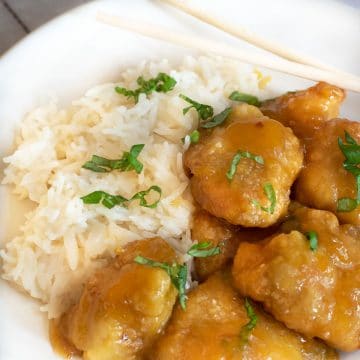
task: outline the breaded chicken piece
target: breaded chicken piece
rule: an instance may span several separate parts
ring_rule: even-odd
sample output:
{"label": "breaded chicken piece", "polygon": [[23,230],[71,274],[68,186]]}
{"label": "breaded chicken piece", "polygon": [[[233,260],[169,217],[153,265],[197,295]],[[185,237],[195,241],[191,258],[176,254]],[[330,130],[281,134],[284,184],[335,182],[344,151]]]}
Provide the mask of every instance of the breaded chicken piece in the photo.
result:
{"label": "breaded chicken piece", "polygon": [[196,275],[199,280],[204,280],[210,275],[223,268],[234,258],[238,246],[241,241],[257,241],[262,240],[274,233],[276,228],[252,229],[241,228],[230,224],[225,221],[215,217],[203,210],[198,210],[193,214],[192,239],[199,243],[203,242],[211,244],[211,247],[220,246],[221,253],[215,256],[194,258],[194,260]]}
{"label": "breaded chicken piece", "polygon": [[163,262],[172,262],[177,260],[174,252],[165,241],[159,238],[136,241],[128,245],[112,264],[98,271],[86,284],[79,303],[72,308],[61,318],[59,326],[67,340],[83,353],[84,359],[89,360],[125,359],[123,360],[140,359],[158,336],[170,317],[176,298],[177,292],[166,272],[162,269],[149,267],[134,263],[134,258],[139,255]]}
{"label": "breaded chicken piece", "polygon": [[319,209],[328,210],[334,212],[342,223],[360,225],[360,206],[353,210],[348,212],[338,212],[337,207],[338,201],[342,198],[356,198],[357,194],[357,190],[356,181],[354,175],[345,169],[343,165],[345,158],[338,144],[339,137],[345,142],[345,130],[360,144],[360,123],[343,119],[335,119],[326,123],[314,136],[311,142],[307,147],[304,169],[301,171],[296,188],[296,200],[308,206]]}
{"label": "breaded chicken piece", "polygon": [[281,122],[286,126],[290,127],[299,138],[306,139],[312,138],[315,133],[325,122],[338,116],[339,114],[339,108],[345,97],[345,93],[342,89],[324,82],[320,82],[314,86],[304,90],[287,93],[279,97],[264,102],[261,107],[261,111],[266,115]]}
{"label": "breaded chicken piece", "polygon": [[357,239],[360,239],[360,226],[355,226],[347,224],[346,224],[341,227],[344,229],[344,230],[348,235],[353,237]]}
{"label": "breaded chicken piece", "polygon": [[234,258],[239,242],[236,232],[236,227],[222,220],[215,217],[203,210],[199,210],[194,213],[191,234],[193,240],[199,243],[203,242],[210,243],[212,247],[219,246],[221,250],[220,254],[211,257],[195,258],[194,262],[196,274],[199,280],[203,280],[213,273],[219,270],[228,264]]}
{"label": "breaded chicken piece", "polygon": [[[265,308],[278,320],[283,322],[288,327],[308,336],[321,338],[333,347],[346,351],[352,351],[360,348],[360,240],[350,235],[348,226],[339,226],[336,216],[329,212],[299,207],[293,211],[292,216],[282,229],[288,232],[255,244],[241,243],[234,261],[233,274],[235,285],[241,293],[263,303]],[[317,240],[311,242],[309,232],[315,232]]]}
{"label": "breaded chicken piece", "polygon": [[155,346],[149,357],[153,360],[241,360],[245,359],[258,360],[270,359],[295,360],[323,360],[337,359],[336,352],[319,341],[307,339],[290,330],[265,313],[257,306],[251,304],[257,318],[256,326],[246,333],[243,327],[250,321],[243,300],[230,285],[229,276],[218,273],[189,293],[186,311],[176,306],[172,317],[164,333]]}
{"label": "breaded chicken piece", "polygon": [[[217,127],[207,134],[201,135],[199,143],[191,146],[184,156],[184,163],[193,175],[191,179],[191,188],[194,197],[201,207],[217,217],[222,218],[235,225],[241,225],[247,227],[267,227],[275,223],[285,215],[289,201],[290,188],[302,166],[303,154],[299,142],[290,129],[285,127],[280,123],[263,116],[257,108],[246,104],[241,104],[233,109],[232,113],[225,125]],[[229,179],[227,174],[230,170],[235,155],[244,152],[253,156],[261,157],[263,163],[242,155],[234,169],[233,178]],[[273,188],[276,198],[269,196],[269,188]]]}

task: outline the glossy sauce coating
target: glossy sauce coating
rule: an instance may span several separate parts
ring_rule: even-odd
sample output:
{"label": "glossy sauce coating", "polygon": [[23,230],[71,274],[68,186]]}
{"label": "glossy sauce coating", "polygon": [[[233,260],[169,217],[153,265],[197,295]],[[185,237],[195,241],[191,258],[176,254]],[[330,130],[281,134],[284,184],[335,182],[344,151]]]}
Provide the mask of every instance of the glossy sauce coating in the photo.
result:
{"label": "glossy sauce coating", "polygon": [[260,110],[266,115],[281,122],[286,126],[290,127],[299,138],[306,139],[312,138],[318,129],[327,121],[338,116],[340,106],[345,97],[345,91],[335,86],[322,82],[304,90],[287,93],[281,96],[263,103]]}
{"label": "glossy sauce coating", "polygon": [[203,280],[213,273],[221,269],[229,263],[235,255],[239,242],[236,236],[236,227],[225,222],[211,215],[207,212],[203,210],[197,210],[193,216],[193,222],[191,235],[193,240],[199,243],[203,242],[207,242],[211,244],[211,247],[220,246],[221,252],[220,254],[214,256],[203,258],[195,258],[194,261],[196,274],[199,279]]}
{"label": "glossy sauce coating", "polygon": [[252,304],[258,319],[255,328],[251,331],[247,342],[242,340],[240,335],[243,327],[249,320],[244,305],[244,301],[230,285],[229,277],[224,274],[217,273],[190,293],[188,299],[186,312],[177,306],[164,334],[159,340],[150,356],[152,360],[236,360],[262,360],[266,359],[303,360],[337,359],[336,352],[316,340],[309,340],[288,329],[265,313],[257,306]]}
{"label": "glossy sauce coating", "polygon": [[[263,303],[266,309],[290,328],[310,337],[318,337],[326,341],[330,345],[345,351],[352,351],[360,348],[360,241],[349,234],[349,228],[340,226],[335,216],[329,212],[299,207],[293,211],[292,218],[283,227],[284,233],[257,244],[244,243],[240,244],[233,266],[233,275],[236,286],[241,293]],[[310,231],[316,231],[318,239],[318,247],[313,252],[310,248],[309,241],[304,234]]]}
{"label": "glossy sauce coating", "polygon": [[271,235],[277,230],[274,227],[262,229],[253,229],[237,227],[215,217],[203,210],[198,210],[193,214],[192,239],[198,242],[209,242],[213,247],[220,246],[221,252],[220,254],[214,256],[203,258],[194,258],[196,275],[199,280],[204,280],[210,275],[223,268],[231,262],[235,255],[239,244],[242,241],[257,241],[262,240]]}
{"label": "glossy sauce coating", "polygon": [[[224,219],[233,224],[248,227],[266,227],[274,224],[277,220],[285,215],[289,202],[290,188],[302,166],[303,155],[298,139],[293,135],[292,131],[276,121],[263,116],[257,108],[246,104],[242,104],[234,108],[231,116],[225,125],[214,129],[208,136],[202,136],[199,143],[190,147],[184,158],[185,166],[189,168],[193,175],[191,179],[191,187],[194,198],[202,207],[213,215]],[[264,164],[260,164],[251,159],[240,159],[236,172],[231,182],[226,176],[233,158],[238,151],[247,151],[263,157]],[[261,206],[270,207],[270,201],[264,192],[264,184],[271,184],[276,194],[277,199],[275,208],[272,214],[263,210],[258,206],[254,205],[253,200],[258,201]]]}
{"label": "glossy sauce coating", "polygon": [[360,123],[343,119],[335,119],[328,122],[315,134],[313,139],[307,147],[304,169],[301,172],[297,183],[295,196],[297,200],[305,205],[334,212],[342,223],[347,223],[356,225],[360,225],[360,206],[350,212],[337,212],[337,203],[339,199],[344,197],[357,198],[355,177],[351,173],[344,169],[343,164],[345,158],[338,145],[338,138],[341,137],[345,141],[344,136],[345,130],[360,144]]}
{"label": "glossy sauce coating", "polygon": [[134,258],[139,255],[163,262],[173,262],[177,260],[174,252],[165,241],[159,238],[136,241],[128,245],[112,264],[98,271],[87,283],[79,302],[62,317],[58,326],[64,337],[78,349],[83,352],[83,356],[85,360],[127,359],[141,359],[160,333],[170,316],[176,299],[177,292],[166,272],[162,269],[145,266],[134,263]]}

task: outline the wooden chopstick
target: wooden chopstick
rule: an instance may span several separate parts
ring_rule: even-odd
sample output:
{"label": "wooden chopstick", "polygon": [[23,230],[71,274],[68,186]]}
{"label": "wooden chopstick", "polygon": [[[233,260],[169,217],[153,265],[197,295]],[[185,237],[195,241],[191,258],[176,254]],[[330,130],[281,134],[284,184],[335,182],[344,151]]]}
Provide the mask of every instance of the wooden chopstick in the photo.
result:
{"label": "wooden chopstick", "polygon": [[314,67],[293,62],[281,58],[275,59],[266,55],[254,54],[231,46],[192,35],[185,35],[163,27],[137,20],[128,20],[112,15],[99,12],[96,18],[101,22],[152,38],[172,43],[184,47],[202,51],[207,53],[211,53],[226,57],[238,59],[246,63],[267,68],[303,78],[318,81],[324,81],[349,90],[360,92],[360,80],[356,78],[344,77],[335,72],[319,69]]}
{"label": "wooden chopstick", "polygon": [[273,41],[264,38],[247,30],[243,27],[226,22],[225,20],[208,13],[196,7],[187,1],[171,0],[161,0],[164,2],[177,8],[187,14],[192,16],[225,32],[243,40],[251,44],[270,52],[283,58],[291,61],[329,71],[337,72],[345,76],[353,77],[354,75],[343,71],[332,66],[321,62],[314,58],[294,51]]}

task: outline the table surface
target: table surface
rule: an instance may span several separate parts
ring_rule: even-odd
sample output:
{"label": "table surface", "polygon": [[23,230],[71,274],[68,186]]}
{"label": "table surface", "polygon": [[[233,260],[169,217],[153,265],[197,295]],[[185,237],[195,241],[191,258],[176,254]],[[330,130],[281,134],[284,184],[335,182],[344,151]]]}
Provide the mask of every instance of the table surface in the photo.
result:
{"label": "table surface", "polygon": [[[89,2],[91,0],[0,0],[0,55],[28,33],[32,31],[44,23],[50,20],[56,16],[76,6]],[[350,6],[360,9],[360,0],[338,0],[346,3]]]}
{"label": "table surface", "polygon": [[91,0],[0,0],[0,55],[28,33],[29,33],[41,25],[64,12],[72,8],[88,2]]}

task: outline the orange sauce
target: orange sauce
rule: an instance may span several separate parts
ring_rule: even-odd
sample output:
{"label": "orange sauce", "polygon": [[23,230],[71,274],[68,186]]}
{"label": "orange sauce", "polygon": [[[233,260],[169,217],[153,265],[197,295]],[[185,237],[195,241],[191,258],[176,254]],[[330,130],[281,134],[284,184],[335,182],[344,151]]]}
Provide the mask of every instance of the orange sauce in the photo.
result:
{"label": "orange sauce", "polygon": [[56,320],[50,320],[49,327],[49,336],[52,347],[55,352],[63,357],[63,358],[71,360],[82,355],[82,353],[71,344],[66,338],[63,333],[60,321]]}

